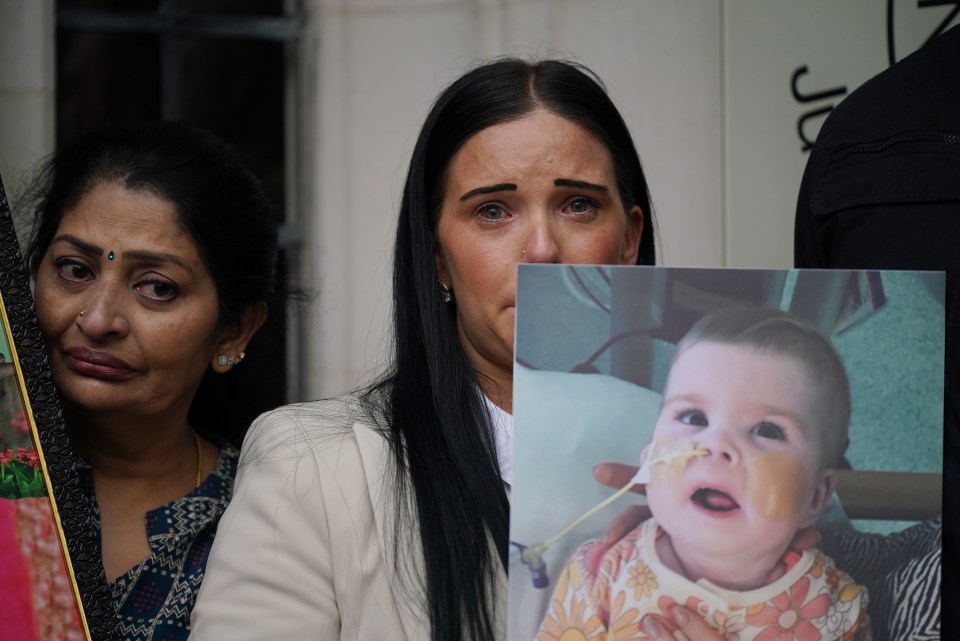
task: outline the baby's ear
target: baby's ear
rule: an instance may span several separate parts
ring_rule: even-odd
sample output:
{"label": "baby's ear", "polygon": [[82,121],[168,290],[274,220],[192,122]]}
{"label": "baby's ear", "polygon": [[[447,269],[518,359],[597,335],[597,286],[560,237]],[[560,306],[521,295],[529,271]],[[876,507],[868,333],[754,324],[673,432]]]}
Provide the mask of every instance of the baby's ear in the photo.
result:
{"label": "baby's ear", "polygon": [[822,474],[820,479],[817,484],[808,509],[808,514],[803,527],[814,525],[826,508],[836,488],[836,478],[833,470],[826,470]]}

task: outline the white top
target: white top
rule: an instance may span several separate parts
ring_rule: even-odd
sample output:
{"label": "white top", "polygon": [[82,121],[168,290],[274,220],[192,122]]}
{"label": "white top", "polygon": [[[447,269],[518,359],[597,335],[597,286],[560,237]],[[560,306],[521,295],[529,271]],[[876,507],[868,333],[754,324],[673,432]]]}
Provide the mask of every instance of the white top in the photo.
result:
{"label": "white top", "polygon": [[[384,473],[395,465],[389,442],[375,426],[366,424],[362,406],[355,397],[287,406],[262,415],[249,430],[242,448],[233,498],[220,522],[192,618],[191,641],[260,641],[267,639],[362,641],[430,641],[427,597],[420,584],[424,573],[419,531],[415,517],[409,527],[397,528],[397,509],[415,509],[411,502],[397,506],[395,474]],[[505,638],[507,577],[497,563],[489,589],[490,605],[496,614],[494,639]]]}
{"label": "white top", "polygon": [[504,482],[511,486],[513,477],[512,470],[512,463],[514,423],[513,415],[505,411],[490,400],[486,395],[482,395],[487,407],[493,429],[493,433],[501,475]]}

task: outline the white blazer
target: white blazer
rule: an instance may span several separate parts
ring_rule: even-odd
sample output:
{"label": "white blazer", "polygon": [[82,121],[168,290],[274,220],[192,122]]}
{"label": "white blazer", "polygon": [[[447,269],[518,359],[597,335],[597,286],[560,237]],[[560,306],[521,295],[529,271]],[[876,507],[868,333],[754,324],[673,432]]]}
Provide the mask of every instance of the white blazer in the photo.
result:
{"label": "white blazer", "polygon": [[[396,468],[386,439],[369,424],[359,421],[355,397],[287,406],[262,415],[251,428],[242,448],[233,499],[220,522],[192,619],[191,641],[298,640],[429,640],[429,623],[422,580],[422,554],[415,518],[403,520],[411,526],[396,533],[394,481]],[[506,574],[500,569],[493,589],[499,630],[505,630]],[[395,548],[400,550],[400,565],[395,564]]]}

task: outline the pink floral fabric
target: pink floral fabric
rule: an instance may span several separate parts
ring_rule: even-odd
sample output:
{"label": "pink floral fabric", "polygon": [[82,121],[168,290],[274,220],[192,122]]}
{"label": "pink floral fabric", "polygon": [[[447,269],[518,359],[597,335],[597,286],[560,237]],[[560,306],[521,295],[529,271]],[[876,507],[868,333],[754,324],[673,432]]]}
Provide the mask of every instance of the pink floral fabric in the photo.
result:
{"label": "pink floral fabric", "polygon": [[50,501],[45,498],[0,499],[0,639],[23,641],[82,641],[87,638],[80,621],[80,616],[73,597],[74,591],[60,547],[59,533],[56,529]]}
{"label": "pink floral fabric", "polygon": [[654,544],[658,528],[651,519],[633,531],[603,556],[597,575],[588,569],[584,557],[594,542],[589,542],[580,547],[559,579],[537,636],[537,641],[603,640],[608,641],[645,641],[647,637],[641,623],[644,616],[653,615],[667,629],[676,630],[669,611],[679,603],[704,618],[727,641],[869,641],[871,637],[867,611],[867,591],[817,549],[786,559],[788,569],[784,577],[768,586],[746,592],[736,592],[718,587],[706,581],[692,582],[664,566],[657,556]]}

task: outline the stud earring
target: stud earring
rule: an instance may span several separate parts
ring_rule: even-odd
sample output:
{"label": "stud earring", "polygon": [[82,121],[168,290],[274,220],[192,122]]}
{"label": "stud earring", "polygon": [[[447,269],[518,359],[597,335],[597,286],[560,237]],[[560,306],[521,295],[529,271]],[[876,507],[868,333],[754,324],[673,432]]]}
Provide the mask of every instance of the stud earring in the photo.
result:
{"label": "stud earring", "polygon": [[525,255],[527,252],[528,251],[524,250],[523,251],[520,258],[521,262],[524,259]]}
{"label": "stud earring", "polygon": [[226,365],[234,366],[238,365],[244,360],[245,356],[245,352],[240,352],[237,358],[229,357],[225,355],[221,354],[218,358],[218,363],[222,366],[228,366]]}
{"label": "stud earring", "polygon": [[441,290],[441,297],[444,303],[450,304],[453,300],[453,296],[451,291],[447,285],[442,281],[439,281]]}

